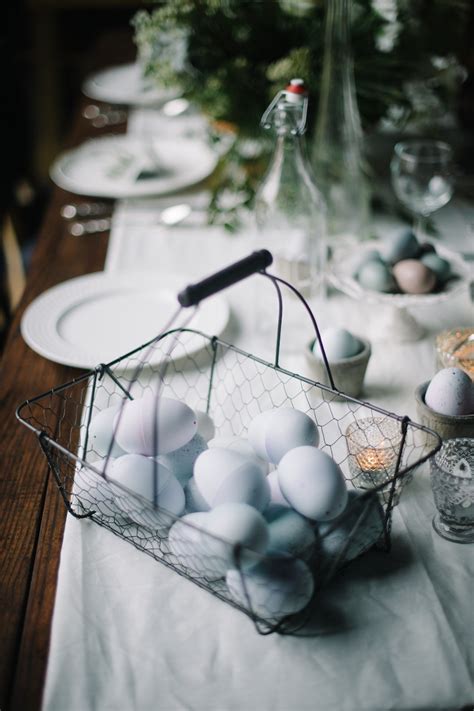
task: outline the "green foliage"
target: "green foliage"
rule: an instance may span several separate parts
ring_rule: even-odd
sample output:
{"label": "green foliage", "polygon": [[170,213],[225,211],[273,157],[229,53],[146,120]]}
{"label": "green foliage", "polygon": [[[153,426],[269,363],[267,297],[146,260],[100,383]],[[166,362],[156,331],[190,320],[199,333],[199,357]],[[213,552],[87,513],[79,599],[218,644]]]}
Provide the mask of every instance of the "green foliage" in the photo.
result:
{"label": "green foliage", "polygon": [[[309,133],[314,125],[314,113],[317,106],[324,47],[325,0],[161,0],[153,12],[139,11],[134,18],[135,39],[146,74],[162,85],[175,85],[215,122],[229,122],[236,130],[236,139],[222,161],[214,182],[209,217],[210,222],[219,222],[231,231],[237,228],[242,214],[250,206],[268,157],[268,146],[261,147],[255,156],[249,149],[248,137],[257,136],[261,142],[260,117],[274,95],[293,77],[303,77],[310,93]],[[377,125],[382,119],[401,128],[409,122],[423,128],[449,116],[463,73],[460,61],[469,9],[469,0],[352,0],[351,33],[357,101],[365,128]]]}
{"label": "green foliage", "polygon": [[[256,133],[261,115],[274,94],[293,76],[301,76],[309,86],[311,104],[316,107],[323,52],[323,28],[325,5],[323,0],[161,0],[153,12],[140,11],[134,18],[136,43],[147,67],[147,74],[163,84],[176,84],[213,119],[233,122],[246,134]],[[431,57],[449,57],[451,61],[462,46],[469,5],[467,0],[353,0],[352,37],[357,95],[364,126],[374,125],[395,106],[405,122],[416,110],[407,87],[411,81],[420,81],[441,99],[440,112],[444,112],[456,88],[431,61]]]}

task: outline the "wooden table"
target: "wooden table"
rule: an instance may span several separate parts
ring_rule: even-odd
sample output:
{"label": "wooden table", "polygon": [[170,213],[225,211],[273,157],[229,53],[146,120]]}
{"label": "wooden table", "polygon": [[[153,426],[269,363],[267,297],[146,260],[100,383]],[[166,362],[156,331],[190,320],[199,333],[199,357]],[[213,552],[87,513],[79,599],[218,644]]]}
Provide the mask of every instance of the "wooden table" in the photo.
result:
{"label": "wooden table", "polygon": [[[2,643],[0,652],[0,709],[39,709],[44,682],[60,552],[66,514],[64,504],[48,471],[47,464],[33,433],[15,419],[15,410],[20,403],[74,377],[80,371],[50,362],[33,352],[23,341],[20,331],[20,322],[25,307],[42,292],[56,284],[80,275],[103,269],[108,237],[107,233],[77,238],[70,236],[60,212],[62,204],[78,198],[56,187],[52,195],[37,242],[23,298],[15,316],[3,356],[1,383],[0,420],[1,435],[0,498],[2,505],[0,521],[0,632]],[[68,142],[68,147],[79,144],[93,132],[99,133],[80,115]]]}

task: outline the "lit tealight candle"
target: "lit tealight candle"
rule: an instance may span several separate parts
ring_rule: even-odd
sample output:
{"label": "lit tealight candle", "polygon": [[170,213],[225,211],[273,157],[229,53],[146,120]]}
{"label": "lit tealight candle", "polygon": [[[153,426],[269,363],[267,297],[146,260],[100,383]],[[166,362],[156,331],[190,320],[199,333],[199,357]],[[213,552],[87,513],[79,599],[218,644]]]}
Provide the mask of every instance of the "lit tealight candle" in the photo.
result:
{"label": "lit tealight candle", "polygon": [[395,473],[401,439],[400,426],[396,420],[380,417],[366,418],[353,422],[347,429],[346,434],[349,453],[349,466],[353,479],[354,485],[361,488],[373,488],[391,479]]}
{"label": "lit tealight candle", "polygon": [[373,484],[377,484],[389,477],[394,461],[394,452],[392,448],[388,449],[381,448],[381,449],[369,447],[363,450],[355,456],[360,471],[368,475]]}

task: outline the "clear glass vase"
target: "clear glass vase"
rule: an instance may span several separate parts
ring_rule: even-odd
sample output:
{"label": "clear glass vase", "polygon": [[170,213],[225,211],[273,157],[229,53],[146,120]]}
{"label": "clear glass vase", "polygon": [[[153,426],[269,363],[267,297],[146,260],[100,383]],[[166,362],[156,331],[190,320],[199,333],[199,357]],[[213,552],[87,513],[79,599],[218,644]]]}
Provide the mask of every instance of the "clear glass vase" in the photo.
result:
{"label": "clear glass vase", "polygon": [[323,193],[328,208],[328,235],[330,248],[353,243],[367,237],[369,222],[369,192],[364,170],[362,146],[363,137],[356,97],[352,55],[350,41],[350,24],[351,0],[327,0],[325,24],[325,44],[319,103],[311,155],[311,161],[318,185]]}

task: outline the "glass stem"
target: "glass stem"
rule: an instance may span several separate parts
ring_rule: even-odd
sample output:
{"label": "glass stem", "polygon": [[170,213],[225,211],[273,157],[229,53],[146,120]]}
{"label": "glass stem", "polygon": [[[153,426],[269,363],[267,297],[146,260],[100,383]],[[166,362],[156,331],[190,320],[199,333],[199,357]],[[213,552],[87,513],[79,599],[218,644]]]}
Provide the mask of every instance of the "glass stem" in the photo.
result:
{"label": "glass stem", "polygon": [[414,219],[414,232],[416,237],[421,244],[425,239],[426,232],[425,228],[426,222],[426,216],[421,214],[417,214]]}

